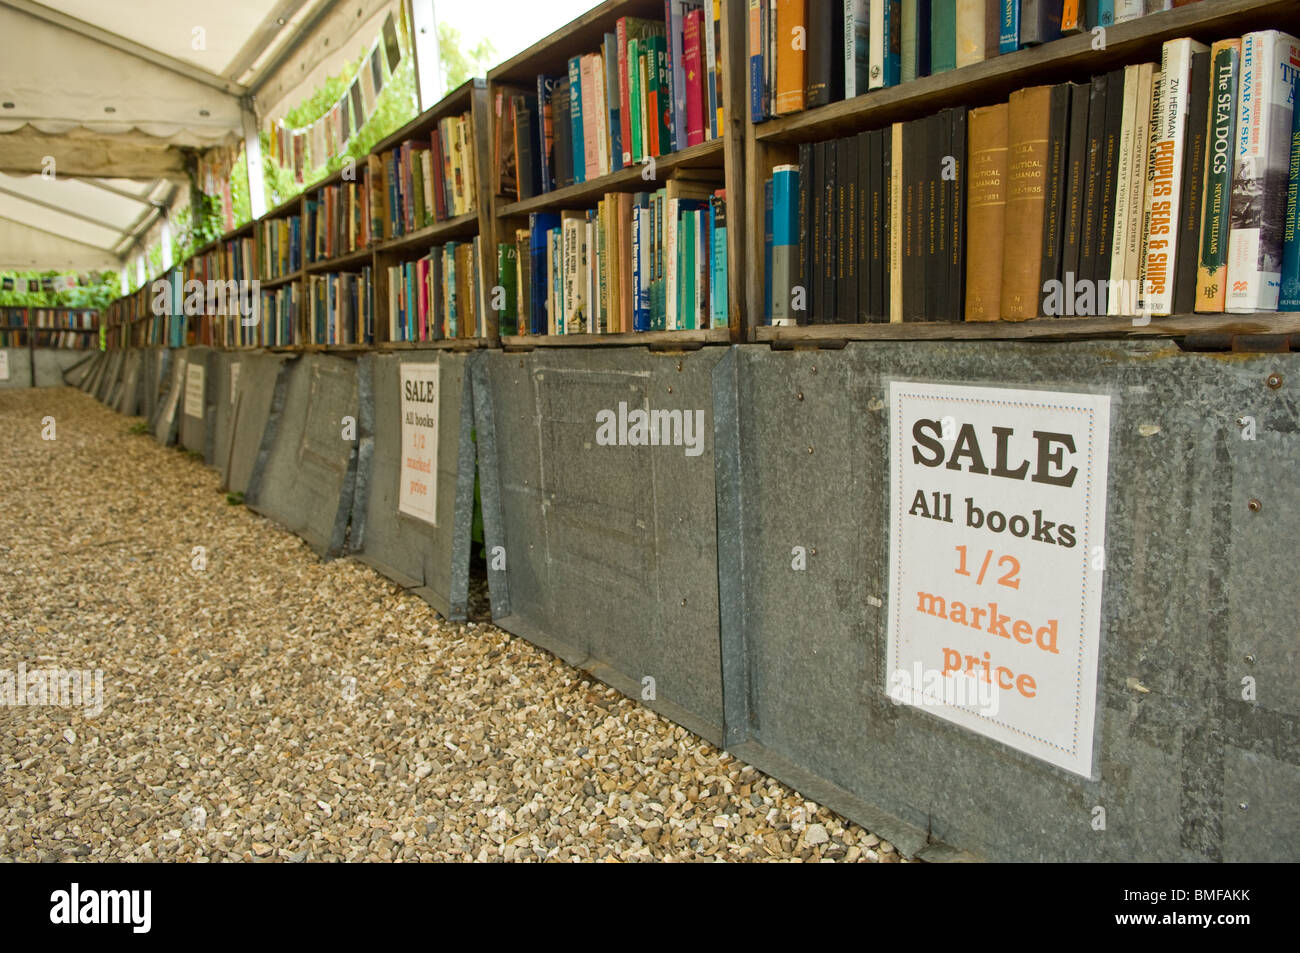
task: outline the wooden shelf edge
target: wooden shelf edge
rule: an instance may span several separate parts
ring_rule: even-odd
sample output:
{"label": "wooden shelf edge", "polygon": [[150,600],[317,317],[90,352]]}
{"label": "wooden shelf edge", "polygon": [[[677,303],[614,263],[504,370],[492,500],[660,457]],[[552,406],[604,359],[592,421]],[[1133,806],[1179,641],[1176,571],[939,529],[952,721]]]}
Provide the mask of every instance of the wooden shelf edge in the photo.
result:
{"label": "wooden shelf edge", "polygon": [[656,346],[718,344],[729,344],[731,340],[730,328],[714,328],[703,330],[688,330],[641,332],[626,332],[599,334],[579,333],[560,335],[501,335],[501,346],[514,349],[527,349],[539,347],[580,347],[649,345]]}
{"label": "wooden shelf edge", "polygon": [[[607,192],[627,191],[626,186],[642,182],[643,164],[635,165],[580,183],[515,202],[500,206],[497,211],[497,218],[519,217],[535,211],[549,210],[567,206],[589,204],[593,200],[599,200]],[[653,191],[673,171],[685,168],[713,168],[713,165],[700,165],[705,160],[717,159],[719,174],[723,172],[723,138],[719,137],[655,159],[656,175],[654,179],[644,181],[645,191]]]}
{"label": "wooden shelf edge", "polygon": [[263,289],[274,289],[290,283],[303,277],[305,273],[301,268],[291,274],[272,279],[261,279],[259,287]]}
{"label": "wooden shelf edge", "polygon": [[761,326],[755,329],[755,340],[760,343],[783,344],[813,344],[854,341],[975,340],[1028,340],[1049,341],[1109,338],[1167,338],[1194,334],[1269,335],[1300,333],[1300,312],[1265,312],[1252,314],[1189,314],[1151,318],[1148,324],[1138,324],[1130,317],[1064,318],[1041,318],[1020,322],[914,322],[894,324],[825,324],[790,327]]}
{"label": "wooden shelf edge", "polygon": [[429,225],[405,235],[381,241],[374,248],[379,252],[406,251],[413,247],[438,243],[439,238],[452,238],[472,235],[478,229],[478,211],[472,211],[459,216]]}
{"label": "wooden shelf edge", "polygon": [[302,270],[309,274],[327,272],[345,269],[351,265],[365,263],[371,259],[374,250],[372,245],[367,247],[332,258],[310,263]]}

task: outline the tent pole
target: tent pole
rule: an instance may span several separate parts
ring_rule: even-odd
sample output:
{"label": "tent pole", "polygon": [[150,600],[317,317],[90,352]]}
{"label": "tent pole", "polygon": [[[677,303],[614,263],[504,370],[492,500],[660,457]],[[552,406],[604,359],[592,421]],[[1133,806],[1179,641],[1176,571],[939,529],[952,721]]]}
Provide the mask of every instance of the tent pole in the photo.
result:
{"label": "tent pole", "polygon": [[256,220],[266,214],[266,198],[259,130],[255,109],[249,97],[244,97],[241,101],[241,113],[249,184],[251,216]]}

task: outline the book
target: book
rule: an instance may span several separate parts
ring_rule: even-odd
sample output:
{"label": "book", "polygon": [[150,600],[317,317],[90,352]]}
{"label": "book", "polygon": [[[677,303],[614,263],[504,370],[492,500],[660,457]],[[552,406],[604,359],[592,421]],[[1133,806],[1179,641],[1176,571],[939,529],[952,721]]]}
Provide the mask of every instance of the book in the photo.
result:
{"label": "book", "polygon": [[931,0],[930,25],[930,53],[931,57],[929,74],[933,75],[955,69],[957,65],[957,0]]}
{"label": "book", "polygon": [[1003,247],[1016,250],[1016,254],[1004,255],[1000,312],[1004,320],[1020,321],[1038,317],[1040,304],[1041,247],[1044,215],[1048,142],[1050,134],[1050,114],[1053,86],[1038,86],[1012,92],[1009,100],[1007,178]]}
{"label": "book", "polygon": [[710,326],[714,328],[729,327],[730,317],[728,293],[727,206],[725,190],[720,189],[710,198],[710,230],[712,249],[712,273],[710,283]]}
{"label": "book", "polygon": [[[1045,295],[1048,283],[1062,280],[1063,233],[1064,227],[1066,192],[1068,183],[1071,118],[1071,107],[1075,91],[1074,84],[1060,84],[1051,87],[1049,132],[1046,155],[1044,210],[1041,259],[1039,281],[1040,289]],[[1044,312],[1040,304],[1039,316],[1043,316]]]}
{"label": "book", "polygon": [[702,35],[704,31],[704,11],[698,8],[686,14],[683,47],[686,117],[684,147],[702,144],[708,137],[708,117],[704,83],[704,61],[702,53]]}
{"label": "book", "polygon": [[1020,43],[1020,0],[999,0],[1001,7],[1001,14],[999,38],[999,53],[1004,55],[1018,50]]}
{"label": "book", "polygon": [[[1065,287],[1076,287],[1080,273],[1080,256],[1083,244],[1083,228],[1089,136],[1091,83],[1073,83],[1070,111],[1069,151],[1067,165],[1066,188],[1063,204],[1062,244],[1060,277]],[[1073,316],[1073,295],[1063,312]]]}
{"label": "book", "polygon": [[750,107],[751,121],[757,124],[768,119],[768,107],[766,91],[764,18],[766,14],[765,0],[749,0],[748,34]]}
{"label": "book", "polygon": [[1300,45],[1294,36],[1275,30],[1248,33],[1242,40],[1241,75],[1237,112],[1236,151],[1230,215],[1227,308],[1230,313],[1277,310],[1281,277],[1282,231],[1284,224],[1293,109],[1294,77],[1300,58]]}
{"label": "book", "polygon": [[1198,247],[1201,223],[1201,196],[1205,175],[1206,142],[1210,99],[1210,52],[1208,47],[1193,51],[1188,86],[1189,104],[1186,125],[1178,224],[1179,233],[1175,266],[1172,311],[1176,314],[1189,314],[1195,309]]}
{"label": "book", "polygon": [[1280,278],[1279,311],[1300,311],[1300,109],[1294,109],[1288,163],[1288,181],[1283,230],[1283,252]]}
{"label": "book", "polygon": [[844,21],[843,29],[844,75],[844,98],[849,99],[866,92],[869,85],[869,35],[870,17],[869,0],[842,0]]}
{"label": "book", "polygon": [[1021,7],[1019,21],[1019,43],[1021,47],[1047,43],[1060,37],[1063,8],[1063,0],[1020,0]]}
{"label": "book", "polygon": [[[844,87],[843,33],[844,23],[842,13],[831,0],[809,0],[807,10],[806,103],[808,108],[826,105],[840,97]],[[778,33],[777,66],[793,38]]]}
{"label": "book", "polygon": [[986,57],[988,11],[994,8],[995,0],[955,0],[955,67],[959,68],[983,61]]}
{"label": "book", "polygon": [[666,113],[670,114],[669,139],[664,143],[660,155],[687,147],[687,86],[685,74],[685,21],[689,13],[702,10],[702,0],[665,0],[665,23],[666,33],[665,58],[667,67],[666,78]]}
{"label": "book", "polygon": [[776,34],[780,39],[777,45],[777,82],[774,99],[773,113],[778,116],[804,110],[806,101],[806,88],[808,80],[806,70],[808,55],[807,48],[796,40],[801,32],[807,30],[808,0],[777,0]]}
{"label": "book", "polygon": [[870,0],[869,54],[868,87],[874,89],[897,85],[900,81],[901,12],[899,0]]}
{"label": "book", "polygon": [[931,0],[901,0],[900,80],[905,83],[930,74],[930,22]]}
{"label": "book", "polygon": [[1234,136],[1241,47],[1240,38],[1217,41],[1211,48],[1211,98],[1206,140],[1205,179],[1202,196],[1195,310],[1199,312],[1222,312],[1226,309],[1228,243],[1230,230],[1230,201],[1236,152]]}

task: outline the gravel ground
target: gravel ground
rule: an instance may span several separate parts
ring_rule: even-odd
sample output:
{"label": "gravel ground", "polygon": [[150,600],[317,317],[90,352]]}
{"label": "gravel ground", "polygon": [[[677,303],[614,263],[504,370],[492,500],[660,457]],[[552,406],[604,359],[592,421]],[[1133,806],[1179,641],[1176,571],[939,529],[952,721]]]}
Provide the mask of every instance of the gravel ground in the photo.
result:
{"label": "gravel ground", "polygon": [[[227,505],[213,470],[130,430],[131,423],[75,390],[0,390],[0,668],[102,670],[102,712],[93,718],[84,706],[0,707],[0,860],[67,860],[691,860],[900,861],[895,848],[547,654],[489,624],[454,624],[357,561],[320,562],[301,540],[240,506]],[[41,439],[45,416],[56,418],[56,440]]]}

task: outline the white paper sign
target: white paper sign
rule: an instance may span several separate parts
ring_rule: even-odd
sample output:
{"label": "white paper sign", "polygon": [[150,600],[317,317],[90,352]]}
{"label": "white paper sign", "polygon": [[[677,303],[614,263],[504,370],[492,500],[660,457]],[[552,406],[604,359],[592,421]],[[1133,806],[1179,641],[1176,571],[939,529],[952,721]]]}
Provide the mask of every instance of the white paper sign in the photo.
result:
{"label": "white paper sign", "polygon": [[240,370],[240,362],[236,361],[231,363],[230,368],[230,403],[233,405],[236,399]]}
{"label": "white paper sign", "polygon": [[205,365],[196,363],[187,363],[184,402],[184,412],[186,416],[202,419],[204,415],[205,375]]}
{"label": "white paper sign", "polygon": [[10,375],[8,353],[6,350],[0,349],[0,381],[6,381],[10,379]]}
{"label": "white paper sign", "polygon": [[1075,773],[1091,778],[1104,549],[1110,400],[1107,396],[893,381],[891,385],[891,577],[886,691],[895,701],[928,709],[931,713]]}
{"label": "white paper sign", "polygon": [[402,460],[400,469],[399,512],[412,516],[436,526],[436,504],[439,400],[439,365],[431,363],[405,363],[400,366],[400,403],[402,418]]}

